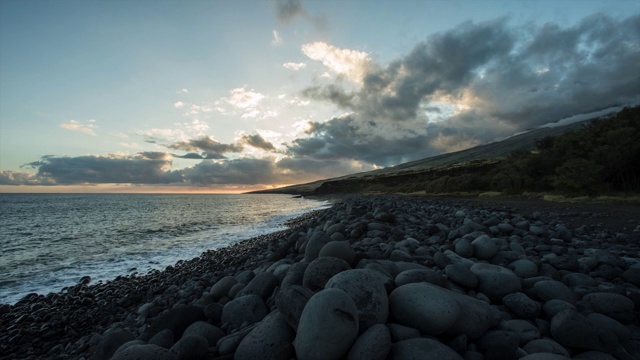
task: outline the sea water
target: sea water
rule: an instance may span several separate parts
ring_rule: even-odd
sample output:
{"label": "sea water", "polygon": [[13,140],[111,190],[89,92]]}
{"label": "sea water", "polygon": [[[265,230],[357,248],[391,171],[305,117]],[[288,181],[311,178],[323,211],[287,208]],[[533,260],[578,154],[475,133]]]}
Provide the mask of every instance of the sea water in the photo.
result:
{"label": "sea water", "polygon": [[0,194],[0,303],[14,303],[29,293],[47,294],[78,283],[83,276],[90,276],[93,282],[110,280],[120,275],[143,274],[153,269],[161,270],[179,261],[197,257],[204,251],[228,246],[238,241],[285,229],[287,220],[314,210],[329,207],[328,202],[296,198],[286,195],[264,195],[250,194],[234,195],[166,194],[160,195],[138,194]]}

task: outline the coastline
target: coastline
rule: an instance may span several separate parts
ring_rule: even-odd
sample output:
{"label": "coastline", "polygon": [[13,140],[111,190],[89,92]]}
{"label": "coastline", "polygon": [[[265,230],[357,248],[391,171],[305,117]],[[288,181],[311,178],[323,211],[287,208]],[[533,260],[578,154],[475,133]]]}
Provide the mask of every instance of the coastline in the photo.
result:
{"label": "coastline", "polygon": [[[317,296],[344,296],[326,284],[340,274],[367,275],[372,289],[381,284],[380,307],[369,312],[380,318],[371,324],[358,308],[354,316],[384,339],[383,358],[401,359],[408,354],[407,346],[414,344],[420,349],[428,342],[454,360],[466,354],[487,356],[494,343],[525,356],[547,352],[533,349],[531,341],[549,339],[570,357],[594,351],[619,357],[640,355],[640,305],[638,239],[632,232],[622,234],[592,222],[566,224],[564,219],[580,220],[565,211],[519,213],[516,209],[452,199],[434,199],[400,196],[341,196],[332,200],[333,207],[303,215],[288,224],[289,229],[247,240],[222,249],[205,252],[201,256],[142,276],[122,276],[103,284],[74,286],[61,293],[27,298],[10,307],[0,307],[0,359],[110,358],[123,343],[129,343],[119,352],[148,351],[179,351],[185,327],[203,322],[220,333],[201,348],[203,357],[224,359],[239,358],[258,348],[260,341],[276,341],[257,337],[272,325],[283,358],[303,358],[310,345],[302,340],[311,333],[320,344],[327,335],[314,333],[302,310]],[[436,329],[411,320],[430,311],[415,310],[416,314],[403,314],[412,302],[412,295],[402,293],[413,287],[439,300],[426,306],[449,306],[456,315]],[[563,316],[582,321],[583,337],[595,336],[592,323],[603,320],[618,330],[606,333],[605,342],[592,345],[565,336],[557,311],[546,310],[555,299],[570,304]],[[240,299],[257,301],[267,312],[249,321],[243,312],[228,310]],[[338,358],[350,351],[365,351],[368,337],[358,331],[344,338],[349,341]],[[623,305],[612,310],[593,303],[590,298],[610,296]],[[186,309],[197,313],[179,326],[166,320]],[[532,315],[505,298],[513,294],[538,310]],[[172,333],[172,343],[156,347],[153,337],[166,330]],[[357,285],[342,286],[351,297],[357,297]],[[494,272],[509,275],[490,286]],[[465,308],[475,309],[460,323]],[[524,333],[534,334],[533,338],[519,339]],[[311,267],[318,272],[310,275]]]}

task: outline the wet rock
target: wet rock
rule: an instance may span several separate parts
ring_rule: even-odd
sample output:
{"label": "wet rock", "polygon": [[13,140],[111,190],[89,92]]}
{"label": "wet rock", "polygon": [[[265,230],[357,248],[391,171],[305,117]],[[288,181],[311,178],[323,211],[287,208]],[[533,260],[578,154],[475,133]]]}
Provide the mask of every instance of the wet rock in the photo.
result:
{"label": "wet rock", "polygon": [[337,360],[345,356],[358,336],[359,325],[356,305],[350,296],[342,290],[334,288],[329,288],[319,292],[312,297],[304,308],[298,327],[297,335],[294,342],[295,353],[299,360]]}

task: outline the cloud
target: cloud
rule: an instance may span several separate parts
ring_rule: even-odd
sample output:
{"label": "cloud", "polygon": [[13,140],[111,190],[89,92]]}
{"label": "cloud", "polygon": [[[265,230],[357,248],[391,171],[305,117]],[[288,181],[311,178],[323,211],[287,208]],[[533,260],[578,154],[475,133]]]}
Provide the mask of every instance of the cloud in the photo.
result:
{"label": "cloud", "polygon": [[[233,115],[240,115],[241,118],[251,118],[264,119],[277,116],[278,112],[267,108],[262,105],[263,100],[267,98],[267,96],[252,89],[249,89],[245,86],[240,88],[235,88],[229,91],[229,97],[223,97],[216,101],[214,109],[222,114]],[[225,107],[225,105],[228,105],[232,108]]]}
{"label": "cloud", "polygon": [[76,157],[61,157],[47,156],[38,161],[26,165],[37,169],[36,177],[40,179],[39,185],[54,184],[58,185],[87,184],[123,183],[138,184],[181,183],[182,179],[179,172],[171,171],[171,158],[167,153],[149,152],[144,152],[129,156],[109,155],[104,156],[92,155]]}
{"label": "cloud", "polygon": [[352,81],[359,83],[362,81],[364,76],[370,68],[371,60],[367,53],[349,49],[341,49],[323,42],[312,42],[314,43],[303,44],[301,51],[312,60],[321,61],[327,67],[334,72],[347,78]]}
{"label": "cloud", "polygon": [[272,29],[272,37],[273,35],[272,44],[275,45],[281,45],[283,42],[283,40],[278,31],[274,29],[273,31]]}
{"label": "cloud", "polygon": [[75,120],[69,120],[68,122],[60,124],[60,127],[67,130],[81,132],[90,135],[95,136],[96,134],[94,130],[97,126],[95,124],[96,120],[91,119],[83,122]]}
{"label": "cloud", "polygon": [[174,107],[177,108],[181,108],[185,106],[185,103],[181,101],[178,101],[174,103]]}
{"label": "cloud", "polygon": [[261,149],[267,151],[274,151],[275,149],[274,145],[270,142],[266,140],[259,134],[253,135],[243,135],[240,142],[258,149]]}
{"label": "cloud", "polygon": [[186,141],[179,141],[169,145],[167,147],[174,150],[195,151],[202,151],[203,153],[201,158],[210,159],[225,159],[224,153],[237,153],[242,151],[243,149],[241,145],[231,144],[224,144],[217,141],[210,137],[211,136],[204,136]]}
{"label": "cloud", "polygon": [[288,62],[283,64],[283,67],[290,70],[294,71],[298,71],[304,69],[306,66],[307,65],[303,62],[298,63]]}
{"label": "cloud", "polygon": [[180,94],[189,94],[189,90],[185,88],[183,88],[179,90],[175,93]]}
{"label": "cloud", "polygon": [[291,22],[297,18],[301,18],[308,21],[318,30],[323,30],[327,28],[327,21],[322,15],[311,16],[304,8],[301,0],[275,0],[276,8],[276,16],[279,21],[286,24]]}

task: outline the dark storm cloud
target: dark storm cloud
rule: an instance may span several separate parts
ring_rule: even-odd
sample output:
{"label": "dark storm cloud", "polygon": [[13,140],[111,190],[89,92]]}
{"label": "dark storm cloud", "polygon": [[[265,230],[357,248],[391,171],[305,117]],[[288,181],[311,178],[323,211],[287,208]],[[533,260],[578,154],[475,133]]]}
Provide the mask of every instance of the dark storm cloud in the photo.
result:
{"label": "dark storm cloud", "polygon": [[297,16],[301,16],[305,14],[300,0],[276,0],[276,14],[279,21],[285,22],[289,22]]}
{"label": "dark storm cloud", "polygon": [[144,184],[177,183],[182,182],[182,178],[178,172],[167,170],[171,165],[169,154],[150,152],[127,156],[97,156],[93,155],[76,157],[45,157],[38,161],[26,165],[37,169],[37,178],[47,179],[48,183],[62,185],[80,184],[121,183]]}
{"label": "dark storm cloud", "polygon": [[511,123],[521,129],[541,124],[574,114],[631,102],[638,100],[640,84],[640,14],[618,21],[600,13],[586,18],[578,24],[568,28],[549,23],[537,28],[532,25],[513,27],[504,19],[480,24],[466,23],[449,32],[433,35],[417,45],[409,54],[383,67],[370,67],[363,79],[363,85],[359,90],[350,92],[344,89],[339,82],[325,86],[311,87],[302,92],[305,96],[329,101],[342,108],[353,111],[360,117],[376,118],[385,121],[403,121],[425,117],[425,106],[444,97],[455,100],[464,100],[465,96],[476,97],[477,115],[485,119],[494,118]]}
{"label": "dark storm cloud", "polygon": [[225,144],[217,141],[208,136],[202,136],[200,138],[177,142],[167,146],[169,148],[174,150],[195,151],[202,151],[203,153],[201,158],[210,159],[225,159],[224,153],[237,153],[242,151],[243,149],[241,145],[233,144]]}
{"label": "dark storm cloud", "polygon": [[[574,115],[619,105],[632,105],[640,101],[640,14],[623,19],[614,19],[598,13],[570,27],[549,23],[539,27],[531,25],[513,27],[504,19],[479,24],[465,23],[450,31],[432,36],[415,46],[410,53],[384,67],[372,66],[367,68],[360,87],[356,91],[348,90],[340,78],[331,84],[307,88],[302,94],[308,97],[328,101],[352,113],[347,116],[337,117],[321,123],[311,123],[306,137],[294,140],[287,149],[294,156],[303,156],[319,159],[354,159],[385,166],[456,150],[492,141],[510,134]],[[452,104],[448,110],[446,103]]]}
{"label": "dark storm cloud", "polygon": [[266,140],[259,134],[253,135],[244,135],[241,139],[240,143],[244,144],[260,149],[267,151],[271,151],[275,150],[274,145],[270,142]]}

